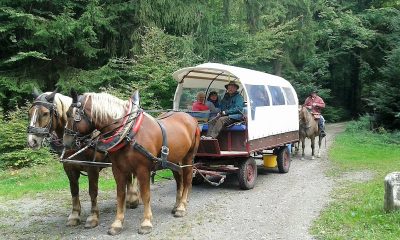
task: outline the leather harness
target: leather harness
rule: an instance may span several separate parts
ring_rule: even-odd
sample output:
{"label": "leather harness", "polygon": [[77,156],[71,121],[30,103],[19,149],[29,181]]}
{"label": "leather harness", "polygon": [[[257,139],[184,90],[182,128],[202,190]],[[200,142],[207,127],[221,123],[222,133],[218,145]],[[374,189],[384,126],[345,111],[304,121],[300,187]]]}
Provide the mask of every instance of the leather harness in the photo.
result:
{"label": "leather harness", "polygon": [[[135,108],[131,105],[136,105],[130,101],[130,105],[128,108],[128,114],[124,118],[121,125],[116,129],[112,131],[113,135],[109,137],[103,137],[111,132],[101,134],[91,141],[93,146],[94,144],[95,149],[103,152],[110,153],[116,152],[128,144],[134,149],[140,153],[148,159],[153,162],[161,163],[162,168],[167,168],[180,173],[182,172],[182,167],[184,167],[168,161],[169,150],[168,146],[168,142],[166,133],[165,128],[161,122],[156,119],[162,133],[162,144],[160,157],[157,157],[152,154],[143,146],[136,141],[135,136],[139,129],[144,117],[144,111],[140,108]],[[175,113],[172,112],[160,117],[165,118],[170,116]],[[84,112],[80,109],[76,112],[79,114],[84,114]],[[77,108],[81,108],[83,104],[77,104]]]}

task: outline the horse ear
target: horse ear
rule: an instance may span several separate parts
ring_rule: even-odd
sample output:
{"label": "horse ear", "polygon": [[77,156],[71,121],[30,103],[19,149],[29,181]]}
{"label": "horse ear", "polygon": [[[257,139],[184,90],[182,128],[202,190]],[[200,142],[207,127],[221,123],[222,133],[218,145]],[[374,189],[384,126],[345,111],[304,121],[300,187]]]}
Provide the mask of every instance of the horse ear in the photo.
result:
{"label": "horse ear", "polygon": [[140,102],[139,91],[137,90],[135,90],[131,97],[133,104],[134,104],[138,106],[139,106]]}
{"label": "horse ear", "polygon": [[57,94],[58,88],[58,86],[51,94],[45,97],[45,99],[49,102],[53,102],[56,92]]}
{"label": "horse ear", "polygon": [[41,93],[39,91],[35,86],[34,88],[32,94],[34,98],[35,99],[39,97]]}
{"label": "horse ear", "polygon": [[70,91],[71,96],[73,100],[73,103],[77,103],[78,99],[78,94],[75,89],[72,88]]}

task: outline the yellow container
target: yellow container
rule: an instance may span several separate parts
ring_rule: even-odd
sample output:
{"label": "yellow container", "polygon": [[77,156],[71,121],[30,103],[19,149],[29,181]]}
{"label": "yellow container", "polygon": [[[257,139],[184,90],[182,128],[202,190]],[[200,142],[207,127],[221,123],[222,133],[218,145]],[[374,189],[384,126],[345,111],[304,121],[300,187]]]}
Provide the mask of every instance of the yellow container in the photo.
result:
{"label": "yellow container", "polygon": [[277,156],[275,155],[263,155],[263,157],[264,167],[271,168],[273,168],[277,166]]}

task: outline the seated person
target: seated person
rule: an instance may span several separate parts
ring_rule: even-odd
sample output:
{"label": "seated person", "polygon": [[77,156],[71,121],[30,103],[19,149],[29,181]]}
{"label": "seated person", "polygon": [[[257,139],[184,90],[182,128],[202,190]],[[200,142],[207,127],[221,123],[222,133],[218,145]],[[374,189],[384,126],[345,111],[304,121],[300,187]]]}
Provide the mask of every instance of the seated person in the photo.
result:
{"label": "seated person", "polygon": [[221,112],[217,114],[217,116],[209,122],[207,134],[202,139],[216,139],[223,128],[235,122],[242,120],[243,116],[243,112],[244,100],[242,96],[238,93],[239,85],[234,81],[230,81],[225,87],[227,91],[220,103]]}
{"label": "seated person", "polygon": [[208,106],[204,104],[205,98],[205,93],[201,91],[202,92],[198,92],[196,97],[196,101],[193,103],[192,108],[193,111],[205,111],[209,110]]}
{"label": "seated person", "polygon": [[217,115],[220,111],[220,106],[218,94],[216,91],[211,91],[208,96],[206,104],[208,107],[210,111],[210,116],[209,116],[211,119],[217,116]]}

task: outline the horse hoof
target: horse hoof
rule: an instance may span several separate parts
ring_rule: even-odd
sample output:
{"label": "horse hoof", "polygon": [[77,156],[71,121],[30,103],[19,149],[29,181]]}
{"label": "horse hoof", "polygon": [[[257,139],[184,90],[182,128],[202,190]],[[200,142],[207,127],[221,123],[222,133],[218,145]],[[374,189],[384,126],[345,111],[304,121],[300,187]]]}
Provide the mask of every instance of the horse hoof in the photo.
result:
{"label": "horse hoof", "polygon": [[177,207],[174,207],[171,211],[172,214],[175,214],[177,210]]}
{"label": "horse hoof", "polygon": [[76,218],[72,219],[68,219],[67,224],[65,224],[69,227],[72,227],[80,225],[81,221],[80,219]]}
{"label": "horse hoof", "polygon": [[312,155],[311,160],[315,160],[315,157],[313,156]]}
{"label": "horse hoof", "polygon": [[139,234],[147,234],[151,232],[153,227],[151,226],[141,226],[138,231]]}
{"label": "horse hoof", "polygon": [[135,200],[137,201],[130,202],[126,202],[126,207],[130,209],[134,209],[138,207],[139,205],[139,200]]}
{"label": "horse hoof", "polygon": [[99,220],[93,217],[89,217],[86,221],[85,226],[84,226],[86,229],[93,228],[99,225]]}
{"label": "horse hoof", "polygon": [[187,211],[180,210],[176,210],[174,214],[174,217],[184,217],[187,213]]}
{"label": "horse hoof", "polygon": [[122,230],[122,227],[112,227],[108,230],[108,234],[112,236],[114,236],[120,234]]}

